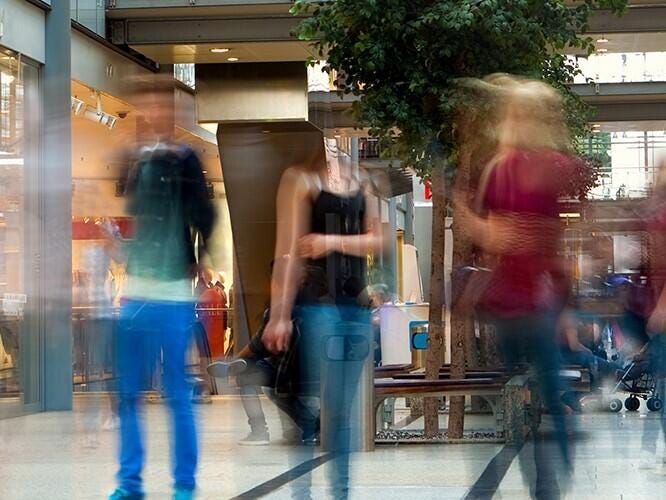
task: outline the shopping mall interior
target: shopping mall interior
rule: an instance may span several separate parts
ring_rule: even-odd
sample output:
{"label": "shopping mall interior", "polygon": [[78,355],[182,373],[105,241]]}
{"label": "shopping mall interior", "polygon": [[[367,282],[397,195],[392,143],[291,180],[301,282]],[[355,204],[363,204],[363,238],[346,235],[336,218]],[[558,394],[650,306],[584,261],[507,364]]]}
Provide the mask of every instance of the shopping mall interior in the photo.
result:
{"label": "shopping mall interior", "polygon": [[[444,332],[454,329],[452,310],[460,268],[455,240],[455,210],[445,212],[443,279],[433,272],[433,192],[429,181],[384,151],[385,146],[351,112],[360,97],[339,92],[337,76],[321,71],[325,64],[310,43],[293,36],[301,17],[290,14],[293,0],[0,0],[0,482],[2,499],[106,498],[116,486],[119,372],[115,341],[129,287],[127,264],[109,252],[109,229],[119,240],[132,241],[139,225],[127,204],[129,159],[152,105],[134,91],[138,83],[157,78],[168,83],[174,142],[199,158],[207,200],[217,217],[205,245],[211,256],[190,279],[194,339],[183,354],[198,431],[197,498],[391,498],[484,499],[489,498],[666,499],[666,428],[659,377],[652,373],[629,379],[641,357],[629,357],[627,311],[647,285],[653,245],[648,218],[666,166],[666,4],[655,0],[632,0],[620,18],[603,9],[592,12],[586,32],[597,44],[591,55],[567,54],[582,70],[567,86],[591,108],[589,134],[577,144],[579,152],[598,158],[598,176],[584,199],[558,199],[557,222],[562,233],[557,254],[571,275],[569,306],[576,309],[581,336],[589,335],[620,375],[601,380],[599,363],[563,362],[559,374],[569,447],[563,465],[559,460],[559,412],[544,407],[532,370],[522,365],[512,371],[482,314],[469,321],[467,372],[455,372],[457,345],[446,332],[433,379],[425,375],[433,282],[445,290]],[[334,443],[325,432],[327,406],[322,400],[316,435],[309,444],[299,420],[281,406],[279,384],[250,384],[265,413],[263,437],[257,439],[241,377],[225,364],[223,376],[208,365],[236,359],[275,308],[275,270],[280,268],[279,240],[286,222],[279,215],[283,180],[321,139],[335,148],[335,164],[363,179],[363,216],[377,215],[374,230],[385,242],[376,251],[357,254],[374,335],[360,361],[346,359],[335,366],[358,363],[351,413],[349,470],[342,473]],[[171,401],[164,391],[166,356],[163,351],[142,389],[146,460],[143,488],[148,498],[171,498],[169,438],[178,426],[164,417]],[[451,436],[449,423],[455,398],[463,404],[465,426],[460,436]],[[428,435],[428,399],[440,432]],[[350,491],[336,492],[336,469]],[[201,235],[192,234],[195,251],[205,246]],[[321,356],[334,364],[334,347]]]}

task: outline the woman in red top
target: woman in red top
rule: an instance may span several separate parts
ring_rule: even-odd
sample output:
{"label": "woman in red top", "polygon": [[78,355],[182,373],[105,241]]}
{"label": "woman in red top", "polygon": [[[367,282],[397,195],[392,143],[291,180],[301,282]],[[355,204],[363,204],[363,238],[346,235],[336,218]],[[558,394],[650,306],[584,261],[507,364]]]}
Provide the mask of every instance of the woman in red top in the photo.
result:
{"label": "woman in red top", "polygon": [[563,409],[559,396],[559,360],[556,339],[556,320],[564,305],[568,289],[563,262],[558,256],[561,233],[558,205],[558,198],[571,171],[579,160],[566,153],[570,145],[569,137],[563,120],[561,98],[552,88],[541,82],[516,80],[505,77],[497,89],[501,99],[496,130],[498,142],[497,152],[484,171],[476,205],[481,207],[481,216],[470,209],[466,193],[455,193],[455,224],[468,233],[470,238],[489,255],[494,264],[490,281],[478,303],[480,307],[494,322],[505,362],[509,367],[517,364],[525,354],[537,374],[544,403],[555,419],[558,443],[567,464],[569,455]]}

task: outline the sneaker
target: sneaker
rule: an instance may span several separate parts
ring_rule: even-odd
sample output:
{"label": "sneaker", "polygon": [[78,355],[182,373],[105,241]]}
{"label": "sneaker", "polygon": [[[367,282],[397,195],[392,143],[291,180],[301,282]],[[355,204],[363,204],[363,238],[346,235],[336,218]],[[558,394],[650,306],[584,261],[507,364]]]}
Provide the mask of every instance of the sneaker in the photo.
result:
{"label": "sneaker", "polygon": [[192,500],[194,497],[194,492],[195,491],[178,488],[177,487],[174,491],[173,495],[172,500]]}
{"label": "sneaker", "polygon": [[243,446],[264,446],[270,444],[270,438],[268,432],[250,432],[246,437],[237,443]]}
{"label": "sneaker", "polygon": [[117,430],[120,426],[120,424],[119,417],[118,417],[114,415],[113,416],[109,416],[104,422],[102,426],[103,429],[108,431]]}
{"label": "sneaker", "polygon": [[212,404],[213,400],[212,401],[212,396],[209,394],[197,394],[199,395],[194,395],[192,399],[192,402],[196,404]]}
{"label": "sneaker", "polygon": [[304,437],[301,441],[302,445],[305,446],[315,447],[319,445],[320,444],[320,440],[319,435],[316,435],[312,436]]}
{"label": "sneaker", "polygon": [[143,500],[145,496],[141,493],[132,493],[127,491],[121,488],[117,488],[108,498],[108,500]]}
{"label": "sneaker", "polygon": [[230,361],[216,361],[208,365],[207,370],[208,374],[217,378],[225,378],[237,375],[243,372],[247,367],[247,362],[243,359],[237,359]]}

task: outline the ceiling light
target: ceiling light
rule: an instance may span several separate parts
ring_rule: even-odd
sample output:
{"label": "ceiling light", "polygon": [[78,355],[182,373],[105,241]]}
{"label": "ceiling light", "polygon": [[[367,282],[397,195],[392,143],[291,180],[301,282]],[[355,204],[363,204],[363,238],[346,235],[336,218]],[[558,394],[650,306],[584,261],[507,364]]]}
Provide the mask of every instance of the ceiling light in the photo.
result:
{"label": "ceiling light", "polygon": [[608,39],[603,36],[595,41],[598,43],[608,43],[609,41]]}
{"label": "ceiling light", "polygon": [[600,48],[596,49],[596,52],[599,53],[604,53],[608,52],[608,49],[603,48]]}
{"label": "ceiling light", "polygon": [[230,51],[230,49],[228,48],[217,47],[215,48],[211,48],[210,51],[212,53],[226,53]]}
{"label": "ceiling light", "polygon": [[231,57],[227,58],[227,61],[231,62],[235,62],[239,61],[239,58],[235,57]]}
{"label": "ceiling light", "polygon": [[85,118],[103,125],[112,130],[117,125],[118,117],[112,115],[104,112],[103,111],[99,111],[92,107],[87,106],[82,116]]}
{"label": "ceiling light", "polygon": [[83,101],[71,96],[71,109],[74,114],[78,116],[82,114],[85,109],[86,105]]}

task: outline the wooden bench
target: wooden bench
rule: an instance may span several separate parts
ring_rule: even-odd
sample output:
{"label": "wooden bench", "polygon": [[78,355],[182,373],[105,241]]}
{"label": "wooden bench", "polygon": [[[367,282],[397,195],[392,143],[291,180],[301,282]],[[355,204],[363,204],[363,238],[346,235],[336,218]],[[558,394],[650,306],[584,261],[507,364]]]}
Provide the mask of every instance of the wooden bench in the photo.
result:
{"label": "wooden bench", "polygon": [[[478,371],[467,371],[465,374],[465,379],[474,379],[491,378],[495,379],[502,378],[507,378],[506,372],[496,371]],[[400,373],[394,374],[392,378],[399,380],[408,380],[412,379],[417,380],[425,380],[425,372],[409,372],[407,373]],[[450,372],[444,372],[440,371],[439,376],[440,380],[448,379],[452,378]]]}
{"label": "wooden bench", "polygon": [[388,378],[392,377],[397,374],[404,373],[408,373],[415,368],[410,364],[393,364],[389,365],[384,365],[374,368],[374,375],[375,379],[380,378]]}
{"label": "wooden bench", "polygon": [[408,397],[475,396],[481,397],[487,401],[491,408],[495,419],[495,429],[498,435],[511,444],[522,442],[529,429],[528,412],[531,394],[528,388],[528,377],[524,375],[517,375],[508,380],[500,376],[468,378],[460,380],[452,380],[448,378],[443,378],[439,380],[426,380],[417,374],[412,378],[384,378],[375,380],[375,397],[374,414],[376,418],[383,401],[388,398]]}
{"label": "wooden bench", "polygon": [[[390,365],[375,369],[375,384],[374,417],[377,422],[393,421],[393,404],[387,405],[385,418],[379,419],[380,407],[384,401],[402,397],[478,396],[484,399],[490,407],[494,417],[496,432],[509,444],[517,444],[522,442],[529,431],[537,428],[541,421],[542,405],[538,392],[534,388],[535,382],[526,364],[513,371],[507,371],[501,368],[480,368],[466,371],[464,379],[451,380],[450,365],[441,366],[438,380],[426,380],[424,371],[410,371],[411,365]],[[590,374],[588,370],[579,366],[566,366],[560,372],[560,380],[563,384],[562,389],[567,391],[590,392]]]}

